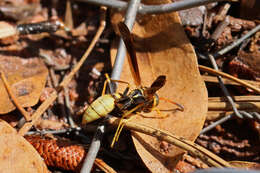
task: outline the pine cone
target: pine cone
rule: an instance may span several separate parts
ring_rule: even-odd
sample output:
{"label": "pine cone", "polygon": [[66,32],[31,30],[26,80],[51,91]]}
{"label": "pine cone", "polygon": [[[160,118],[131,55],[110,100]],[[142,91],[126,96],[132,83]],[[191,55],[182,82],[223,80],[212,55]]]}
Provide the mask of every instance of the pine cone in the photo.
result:
{"label": "pine cone", "polygon": [[86,154],[86,152],[83,146],[81,145],[74,144],[70,141],[63,139],[56,139],[48,138],[37,135],[32,135],[34,136],[25,136],[25,139],[32,144],[39,153],[44,160],[47,166],[54,167],[66,170],[71,170],[73,171],[80,170]]}

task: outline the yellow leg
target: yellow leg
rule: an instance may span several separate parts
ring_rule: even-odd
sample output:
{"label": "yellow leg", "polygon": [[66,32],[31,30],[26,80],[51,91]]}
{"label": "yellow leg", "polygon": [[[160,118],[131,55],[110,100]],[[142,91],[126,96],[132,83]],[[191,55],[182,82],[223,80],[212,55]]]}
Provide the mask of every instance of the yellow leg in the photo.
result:
{"label": "yellow leg", "polygon": [[113,148],[116,141],[117,143],[118,140],[121,132],[121,128],[122,129],[124,125],[123,120],[123,118],[120,118],[120,120],[115,134],[114,135],[111,145],[111,148]]}
{"label": "yellow leg", "polygon": [[126,84],[129,89],[130,85],[128,82],[127,82],[119,80],[112,80],[107,73],[105,75],[106,79],[104,83],[104,85],[102,91],[102,95],[104,95],[106,90],[107,84],[108,83],[112,84],[111,83],[111,81],[114,82],[122,83]]}
{"label": "yellow leg", "polygon": [[141,104],[137,106],[130,110],[125,112],[120,119],[116,132],[114,136],[111,144],[111,147],[112,149],[115,143],[116,142],[118,141],[120,134],[125,124],[125,122],[123,122],[124,117],[125,118],[129,118],[130,115],[136,110],[143,106],[143,104]]}
{"label": "yellow leg", "polygon": [[169,117],[169,114],[162,114],[160,110],[156,107],[152,108],[152,111],[154,111],[154,110],[158,113],[156,114],[160,116],[149,116],[141,114],[139,115],[142,116],[144,118],[150,118],[159,119],[163,119]]}
{"label": "yellow leg", "polygon": [[106,80],[104,83],[104,85],[102,91],[102,97],[105,93],[108,81]]}

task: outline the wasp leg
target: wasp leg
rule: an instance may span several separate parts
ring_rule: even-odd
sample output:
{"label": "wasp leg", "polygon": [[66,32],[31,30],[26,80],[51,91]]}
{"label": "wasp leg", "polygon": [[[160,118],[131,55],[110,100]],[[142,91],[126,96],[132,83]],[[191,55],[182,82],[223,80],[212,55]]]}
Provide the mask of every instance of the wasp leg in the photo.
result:
{"label": "wasp leg", "polygon": [[154,111],[154,110],[158,113],[156,114],[160,116],[150,116],[144,115],[139,113],[141,117],[142,116],[144,118],[150,118],[159,119],[163,119],[169,117],[169,114],[162,114],[160,110],[156,107],[152,108],[152,111]]}
{"label": "wasp leg", "polygon": [[[125,118],[131,118],[130,115],[135,111],[141,107],[143,106],[143,104],[139,104],[141,105],[138,105],[132,109],[128,111],[125,112],[120,119],[116,132],[114,136],[111,144],[111,147],[112,149],[115,143],[116,142],[118,141],[120,134],[125,124],[125,122],[123,122],[124,117]],[[131,119],[127,119],[129,120]]]}
{"label": "wasp leg", "polygon": [[123,120],[123,118],[120,118],[120,120],[115,134],[114,135],[111,145],[111,148],[113,148],[116,141],[117,142],[118,141],[120,134],[124,125]]}
{"label": "wasp leg", "polygon": [[102,96],[105,95],[106,88],[107,86],[107,82],[108,84],[107,79],[104,83],[104,85],[102,91]]}
{"label": "wasp leg", "polygon": [[184,106],[183,106],[180,104],[175,102],[163,97],[158,98],[161,100],[163,100],[167,102],[171,103],[179,107],[178,111],[179,110],[183,112],[184,110]]}
{"label": "wasp leg", "polygon": [[127,86],[123,94],[123,95],[127,95],[128,92],[130,87],[130,84],[127,82],[119,80],[115,80],[111,79],[107,73],[105,75],[106,78],[102,92],[102,95],[104,95],[106,90],[107,84],[109,85],[110,93],[113,93],[112,85],[111,81],[114,82],[123,83],[127,85]]}

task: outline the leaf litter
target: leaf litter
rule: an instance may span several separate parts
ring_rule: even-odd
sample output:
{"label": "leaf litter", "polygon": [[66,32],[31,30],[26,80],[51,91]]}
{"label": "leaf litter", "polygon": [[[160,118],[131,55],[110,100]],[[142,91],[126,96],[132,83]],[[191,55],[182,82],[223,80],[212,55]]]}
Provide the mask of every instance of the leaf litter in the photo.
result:
{"label": "leaf litter", "polygon": [[[109,151],[100,154],[102,159],[95,162],[99,169],[108,172],[114,172],[103,160],[112,165],[118,171],[148,171],[137,157],[137,153],[148,168],[153,172],[160,170],[176,169],[189,172],[185,167],[205,168],[206,166],[191,158],[205,155],[196,155],[196,145],[190,142],[195,140],[210,150],[217,152],[226,160],[246,160],[252,158],[258,161],[254,155],[244,157],[248,152],[241,153],[235,150],[238,145],[247,149],[257,145],[253,142],[254,138],[240,140],[238,136],[224,125],[216,128],[218,132],[213,131],[205,136],[201,136],[197,139],[201,129],[204,124],[207,112],[207,91],[199,74],[195,52],[182,30],[179,18],[176,13],[150,16],[139,16],[133,31],[143,86],[151,86],[151,81],[161,74],[167,74],[167,83],[159,92],[159,96],[164,97],[182,104],[185,108],[184,112],[172,112],[160,111],[171,115],[165,119],[145,119],[137,115],[125,124],[129,129],[129,123],[138,121],[133,127],[140,127],[144,124],[148,126],[155,126],[160,130],[166,130],[182,138],[172,143],[166,139],[160,142],[160,135],[155,138],[136,132],[132,133],[134,144],[129,143],[130,139],[124,131],[122,135],[125,142],[119,139],[119,146],[111,151],[106,145],[110,143],[111,131],[106,135],[102,148]],[[115,37],[110,25],[106,30],[82,68],[78,71],[79,67],[73,71],[69,77],[62,78],[70,69],[71,64],[77,64],[77,57],[81,57],[86,47],[83,43],[89,44],[97,28],[98,22],[94,17],[100,13],[98,9],[84,3],[74,2],[74,7],[69,9],[74,13],[66,12],[67,18],[74,21],[64,21],[71,26],[73,37],[65,32],[44,35],[44,37],[30,36],[24,36],[7,43],[0,48],[5,58],[8,51],[16,52],[14,56],[9,56],[7,62],[12,61],[10,57],[26,60],[23,56],[31,57],[40,56],[36,49],[41,49],[41,53],[54,60],[52,65],[48,64],[48,68],[53,74],[46,79],[48,74],[45,66],[39,58],[31,58],[41,64],[39,69],[44,68],[45,76],[40,73],[36,75],[43,76],[38,80],[33,78],[33,82],[44,83],[37,90],[37,98],[33,103],[26,105],[28,101],[18,101],[22,106],[27,107],[27,111],[32,114],[32,122],[28,122],[19,130],[19,134],[23,135],[34,125],[32,133],[46,133],[53,132],[57,133],[61,132],[59,136],[63,136],[82,144],[82,137],[70,130],[66,124],[66,106],[63,113],[60,109],[65,102],[66,92],[60,92],[60,88],[54,88],[55,86],[68,87],[70,103],[66,103],[76,124],[80,125],[79,121],[80,117],[75,114],[79,107],[84,105],[83,101],[94,101],[102,87],[104,79],[102,74],[111,70],[108,60],[108,56],[110,40]],[[208,12],[217,14],[214,21],[204,17],[203,21],[191,26],[183,26],[196,49],[210,51],[219,49],[231,42],[242,34],[257,24],[253,21],[230,17],[230,23],[220,35],[215,34],[213,42],[209,36],[213,33],[212,30],[228,15],[222,10],[228,7],[232,10],[233,4],[229,7],[222,2],[211,7],[207,7],[208,17],[213,17]],[[52,138],[46,139],[41,137],[31,140],[37,149],[37,145],[48,146],[45,154],[50,155],[54,153],[55,144]],[[256,38],[250,40],[252,46],[245,45],[243,50],[247,54],[239,53],[240,57],[252,56],[257,50],[258,42]],[[5,68],[4,72],[16,95],[19,100],[19,92],[15,90],[13,82],[18,78],[24,80],[21,76],[22,70],[12,78]],[[220,160],[209,153],[208,157],[213,160],[209,162],[201,160],[211,166],[221,165],[229,167],[228,163]],[[34,106],[38,101],[44,87],[51,88],[49,94],[45,94],[42,105]],[[177,145],[178,141],[186,143],[183,137],[189,140],[189,154],[194,154],[189,157],[180,157],[187,149],[185,144]],[[54,10],[64,11],[66,4],[54,2],[52,15],[58,14]],[[122,76],[122,80],[131,81],[132,77],[128,73],[128,66],[126,62]],[[226,57],[218,59],[217,63],[225,70],[224,66],[229,56],[235,56],[235,51]],[[250,164],[257,168],[257,163],[236,162],[236,167],[252,167]],[[9,18],[28,20],[28,16],[20,16],[11,12],[7,14]],[[38,9],[32,12],[30,17],[35,15],[44,16],[39,18],[48,19],[46,11],[39,13]],[[171,104],[161,101],[159,109],[166,109],[173,108]],[[68,153],[66,149],[60,149],[66,152],[61,157],[73,160],[73,153]],[[95,124],[88,125],[83,136],[88,136],[92,127],[96,128]],[[207,90],[212,97],[212,85],[217,82],[212,81],[210,86],[207,81]],[[249,121],[251,129],[256,130],[258,126],[255,121]],[[49,2],[40,3],[36,1],[34,2],[45,10]],[[194,38],[200,34],[198,28],[205,25],[202,29],[204,37]],[[49,166],[67,169],[65,162],[60,166],[53,164]],[[62,47],[67,54],[57,55],[60,49],[56,47]],[[204,60],[198,59],[199,64],[207,65]],[[223,134],[229,135],[228,140],[223,140]],[[216,117],[217,113],[209,110],[208,114],[212,114]],[[220,96],[220,92],[216,89],[213,94]],[[30,40],[39,44],[26,44]],[[57,68],[60,62],[65,69]],[[231,120],[239,122],[234,127],[242,126],[238,120]],[[212,149],[215,143],[210,141],[221,142]],[[201,42],[200,38],[203,38],[210,42]],[[5,95],[10,104],[12,104],[9,96]],[[234,154],[236,156],[226,155],[222,152]],[[100,68],[96,68],[99,64],[105,64]],[[114,24],[121,19],[116,17]],[[80,162],[77,158],[74,167]],[[58,104],[53,101],[59,97]],[[80,12],[83,8],[87,15]],[[255,63],[254,60],[247,64],[251,65]],[[238,95],[233,89],[231,94]],[[51,159],[58,161],[58,156]],[[63,141],[59,137],[56,142]],[[69,142],[68,148],[74,144]],[[82,16],[87,17],[82,22]],[[220,135],[214,138],[214,133]],[[115,54],[115,50],[111,50],[112,54]],[[56,86],[52,83],[56,79]],[[12,115],[20,113],[14,111]],[[257,153],[257,148],[252,154]],[[257,69],[254,65],[251,69]],[[25,84],[31,84],[26,80]],[[27,91],[29,88],[21,89]],[[180,146],[182,150],[174,145]],[[119,155],[124,152],[124,156]],[[171,160],[175,164],[170,164]],[[12,111],[14,107],[7,112]],[[120,153],[116,151],[120,149]]]}
{"label": "leaf litter", "polygon": [[[37,104],[41,94],[46,82],[48,71],[43,61],[39,58],[23,59],[19,57],[0,55],[0,67],[1,71],[6,77],[10,85],[12,90],[17,98],[20,104],[24,107],[35,106],[33,105]],[[1,97],[0,104],[0,114],[4,114],[9,112],[17,108],[13,104],[11,100],[6,91],[2,81],[0,83],[0,91],[1,89],[0,96]]]}

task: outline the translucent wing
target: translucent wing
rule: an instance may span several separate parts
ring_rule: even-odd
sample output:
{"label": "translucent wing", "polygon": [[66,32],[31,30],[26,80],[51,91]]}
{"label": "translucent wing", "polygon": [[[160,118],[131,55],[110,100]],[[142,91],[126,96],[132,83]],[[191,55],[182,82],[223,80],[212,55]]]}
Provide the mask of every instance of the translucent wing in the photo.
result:
{"label": "translucent wing", "polygon": [[147,89],[147,94],[152,95],[154,95],[157,90],[158,90],[165,85],[166,80],[166,76],[164,75],[160,75],[160,77],[159,75],[155,81],[154,81],[150,87],[150,88]]}
{"label": "translucent wing", "polygon": [[126,48],[128,52],[128,60],[131,72],[132,75],[135,83],[135,85],[139,87],[141,84],[141,80],[138,66],[137,61],[136,52],[133,43],[133,38],[127,26],[122,22],[121,21],[118,25],[121,36],[125,44]]}

